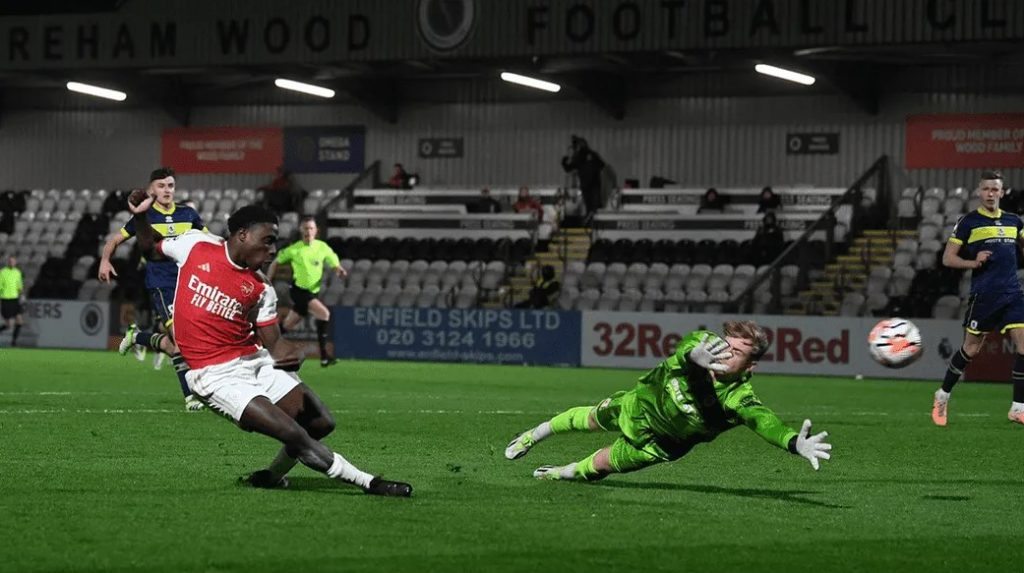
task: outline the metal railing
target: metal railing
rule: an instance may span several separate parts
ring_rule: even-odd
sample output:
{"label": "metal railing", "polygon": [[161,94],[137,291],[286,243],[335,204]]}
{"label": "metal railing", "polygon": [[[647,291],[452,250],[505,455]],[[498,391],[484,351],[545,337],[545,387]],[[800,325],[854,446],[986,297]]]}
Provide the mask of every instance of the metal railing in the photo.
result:
{"label": "metal railing", "polygon": [[[850,240],[858,235],[864,222],[864,216],[869,214],[862,213],[860,208],[863,198],[862,189],[869,180],[877,176],[875,211],[889,215],[891,208],[888,157],[884,155],[876,160],[817,220],[806,228],[799,238],[794,241],[773,260],[766,272],[757,274],[752,282],[739,294],[723,306],[727,312],[746,312],[753,306],[753,294],[763,288],[763,284],[767,279],[772,294],[770,312],[775,313],[779,312],[781,303],[781,280],[780,269],[786,262],[795,262],[800,268],[797,289],[805,287],[808,281],[808,270],[810,265],[817,262],[825,263],[832,260],[832,250],[834,246],[836,219],[836,212],[841,205],[852,204],[853,208],[850,227],[847,235]],[[811,261],[808,245],[809,239],[818,230],[824,230],[826,234],[824,261]]]}

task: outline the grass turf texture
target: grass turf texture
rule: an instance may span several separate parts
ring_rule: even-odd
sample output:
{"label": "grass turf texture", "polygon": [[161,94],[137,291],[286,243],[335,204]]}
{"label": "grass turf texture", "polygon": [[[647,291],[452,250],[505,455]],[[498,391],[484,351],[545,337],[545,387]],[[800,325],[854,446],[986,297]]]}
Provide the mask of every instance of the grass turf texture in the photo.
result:
{"label": "grass turf texture", "polygon": [[934,428],[927,417],[935,384],[773,376],[754,378],[761,397],[795,427],[806,416],[831,433],[835,457],[815,474],[805,461],[769,446],[743,427],[732,431],[681,460],[596,484],[538,482],[529,476],[537,465],[576,461],[611,440],[607,434],[556,436],[514,463],[503,459],[503,448],[514,433],[570,406],[593,403],[636,380],[632,371],[367,362],[343,362],[328,370],[309,363],[302,373],[336,414],[339,429],[325,441],[364,469],[413,483],[413,499],[372,498],[302,467],[293,470],[291,491],[262,491],[236,485],[236,478],[266,464],[278,448],[270,439],[241,432],[215,414],[185,414],[171,367],[155,373],[149,365],[111,353],[2,349],[0,363],[0,571],[481,571],[596,570],[691,571],[1016,571],[1024,557],[1022,447],[1024,429],[1005,420],[1011,389],[1000,385],[961,385],[953,397],[949,428]]}

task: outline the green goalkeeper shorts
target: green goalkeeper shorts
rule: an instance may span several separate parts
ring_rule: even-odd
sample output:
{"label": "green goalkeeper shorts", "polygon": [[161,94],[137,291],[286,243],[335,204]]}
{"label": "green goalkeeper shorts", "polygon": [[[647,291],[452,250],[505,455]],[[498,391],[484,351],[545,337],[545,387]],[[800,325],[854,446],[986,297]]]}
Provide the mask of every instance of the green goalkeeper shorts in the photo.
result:
{"label": "green goalkeeper shorts", "polygon": [[599,403],[595,410],[595,419],[600,427],[607,431],[619,431],[622,435],[612,446],[610,460],[612,466],[616,471],[624,473],[659,463],[675,460],[687,453],[692,446],[659,437],[651,427],[636,395],[630,391],[620,391]]}

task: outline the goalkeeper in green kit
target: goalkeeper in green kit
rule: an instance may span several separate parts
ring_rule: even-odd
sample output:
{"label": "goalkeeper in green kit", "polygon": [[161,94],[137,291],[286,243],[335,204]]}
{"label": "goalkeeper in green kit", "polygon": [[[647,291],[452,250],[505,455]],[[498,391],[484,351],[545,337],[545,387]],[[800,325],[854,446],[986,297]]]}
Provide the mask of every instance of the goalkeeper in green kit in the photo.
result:
{"label": "goalkeeper in green kit", "polygon": [[825,431],[810,437],[811,421],[805,420],[799,433],[785,425],[773,411],[761,404],[749,381],[758,360],[768,349],[768,340],[764,331],[752,321],[728,321],[723,326],[724,338],[708,331],[693,331],[683,338],[673,355],[642,376],[633,389],[615,394],[596,405],[572,408],[515,437],[505,451],[506,458],[513,460],[522,457],[539,442],[556,433],[614,431],[620,435],[612,444],[577,462],[562,466],[542,466],[532,473],[538,479],[595,481],[614,473],[625,473],[681,458],[700,442],[710,442],[721,433],[743,424],[771,444],[807,459],[816,471],[820,460],[829,460],[831,447]]}

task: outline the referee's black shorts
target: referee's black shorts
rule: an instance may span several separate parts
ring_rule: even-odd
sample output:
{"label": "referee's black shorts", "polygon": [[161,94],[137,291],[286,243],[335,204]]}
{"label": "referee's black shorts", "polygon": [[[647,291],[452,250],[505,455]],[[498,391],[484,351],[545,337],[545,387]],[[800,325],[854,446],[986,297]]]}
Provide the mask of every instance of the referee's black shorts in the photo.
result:
{"label": "referee's black shorts", "polygon": [[310,291],[300,288],[293,283],[290,287],[289,293],[293,303],[292,310],[301,316],[304,317],[308,316],[308,308],[311,301],[316,299],[316,295]]}
{"label": "referee's black shorts", "polygon": [[22,313],[21,305],[19,299],[15,298],[16,299],[0,299],[0,316],[3,320],[7,320],[15,318]]}

